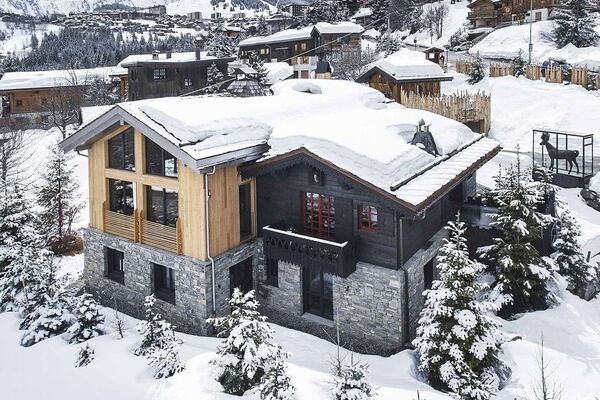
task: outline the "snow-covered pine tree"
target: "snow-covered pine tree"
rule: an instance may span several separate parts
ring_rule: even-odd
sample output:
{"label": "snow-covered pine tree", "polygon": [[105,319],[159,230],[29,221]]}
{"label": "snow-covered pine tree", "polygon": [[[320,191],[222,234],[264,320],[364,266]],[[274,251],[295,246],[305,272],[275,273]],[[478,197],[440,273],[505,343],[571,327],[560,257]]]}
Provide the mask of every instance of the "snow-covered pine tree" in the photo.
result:
{"label": "snow-covered pine tree", "polygon": [[86,366],[92,362],[95,358],[95,352],[93,348],[87,343],[79,349],[77,359],[75,363],[75,367],[81,367]]}
{"label": "snow-covered pine tree", "polygon": [[352,359],[349,364],[336,366],[334,372],[334,386],[332,390],[334,400],[368,400],[376,397],[376,391],[367,380],[368,365]]}
{"label": "snow-covered pine tree", "polygon": [[37,265],[40,259],[40,251],[33,246],[23,246],[17,245],[14,253],[11,253],[11,261],[0,275],[0,311],[22,311],[27,314],[29,310],[35,308],[35,303],[32,304],[33,289],[38,283]]}
{"label": "snow-covered pine tree", "polygon": [[467,82],[473,85],[479,82],[485,78],[486,74],[485,67],[482,59],[478,51],[471,64],[471,70]]}
{"label": "snow-covered pine tree", "polygon": [[167,334],[160,344],[161,348],[157,348],[149,356],[150,361],[149,363],[154,369],[154,378],[157,379],[168,378],[184,370],[185,366],[179,357],[179,349],[181,345],[181,341],[175,338],[174,332],[171,330],[170,334]]}
{"label": "snow-covered pine tree", "polygon": [[280,346],[271,342],[273,331],[265,322],[266,318],[258,312],[258,303],[254,297],[254,290],[244,294],[236,287],[229,302],[231,313],[225,317],[208,319],[207,322],[215,327],[221,337],[226,336],[224,341],[217,349],[217,357],[211,361],[218,369],[218,379],[226,393],[240,395],[258,386],[267,371],[273,365],[289,356]]}
{"label": "snow-covered pine tree", "polygon": [[500,171],[496,179],[496,188],[490,193],[490,197],[498,208],[498,213],[493,215],[492,225],[499,231],[500,236],[493,239],[493,244],[481,249],[485,261],[495,270],[496,280],[492,295],[496,301],[504,306],[500,311],[501,315],[509,316],[519,312],[546,308],[552,301],[552,295],[546,287],[547,282],[552,278],[552,268],[539,254],[533,243],[541,237],[543,229],[553,221],[553,217],[538,212],[538,207],[543,201],[542,194],[537,183],[532,180],[531,170],[522,171],[519,156],[516,165]]}
{"label": "snow-covered pine tree", "polygon": [[97,78],[91,80],[87,89],[85,95],[86,104],[90,106],[111,105],[117,103],[119,100],[119,96],[118,94],[111,85],[107,84],[105,80],[97,77]]}
{"label": "snow-covered pine tree", "polygon": [[146,297],[144,302],[145,314],[145,319],[136,326],[136,329],[141,336],[141,341],[134,350],[134,354],[138,356],[147,356],[151,354],[156,350],[164,347],[163,342],[170,340],[174,335],[173,327],[163,319],[161,315],[154,310],[156,300],[153,294]]}
{"label": "snow-covered pine tree", "polygon": [[582,47],[595,46],[598,41],[598,35],[595,29],[597,22],[596,18],[590,12],[590,4],[588,0],[566,0],[561,6],[555,10],[554,27],[552,37],[557,46],[561,48],[568,44],[572,44],[577,47]]}
{"label": "snow-covered pine tree", "polygon": [[269,368],[263,377],[259,386],[252,390],[252,398],[259,400],[294,400],[295,386],[291,383],[291,379],[287,373],[287,369],[283,360],[281,359]]}
{"label": "snow-covered pine tree", "polygon": [[392,34],[385,33],[380,36],[376,45],[376,51],[379,53],[383,53],[386,57],[400,50],[401,45],[398,39]]}
{"label": "snow-covered pine tree", "polygon": [[212,34],[209,38],[208,42],[206,47],[207,55],[212,56],[219,58],[230,57],[234,56],[236,51],[234,43],[227,37],[223,34],[221,25]]}
{"label": "snow-covered pine tree", "polygon": [[79,201],[78,190],[79,186],[74,177],[74,169],[68,164],[71,157],[66,155],[55,143],[51,148],[51,153],[41,177],[42,183],[37,190],[37,202],[42,208],[40,215],[40,230],[46,238],[48,244],[53,251],[58,254],[63,254],[71,250],[77,237],[76,233],[72,229],[72,225],[84,205]]}
{"label": "snow-covered pine tree", "polygon": [[21,346],[28,347],[50,337],[65,333],[74,320],[74,316],[70,313],[69,308],[68,300],[58,292],[53,297],[46,300],[44,304],[26,316],[29,318],[28,328],[21,340]]}
{"label": "snow-covered pine tree", "polygon": [[203,89],[203,93],[210,94],[218,93],[221,91],[221,87],[220,83],[224,81],[224,76],[218,68],[214,62],[207,68],[207,80],[206,85]]}
{"label": "snow-covered pine tree", "polygon": [[268,25],[266,21],[266,18],[262,15],[258,18],[257,22],[256,35],[259,36],[267,36],[268,34]]}
{"label": "snow-covered pine tree", "polygon": [[68,330],[69,335],[70,333],[69,343],[81,343],[103,334],[102,326],[105,320],[105,316],[100,313],[100,308],[91,294],[87,293],[83,293],[77,300],[77,304],[75,306],[74,314],[77,320]]}
{"label": "snow-covered pine tree", "polygon": [[430,383],[434,388],[449,392],[458,400],[488,400],[497,389],[494,385],[496,381],[494,369],[500,363],[498,356],[504,336],[499,332],[500,325],[486,314],[498,308],[493,303],[478,300],[477,296],[484,287],[477,279],[484,269],[483,265],[469,258],[465,236],[466,226],[457,216],[456,222],[450,221],[447,226],[449,237],[445,242],[438,257],[439,280],[434,281],[431,290],[425,291],[426,300],[419,319],[416,338],[413,342],[419,358],[419,370],[426,374]]}
{"label": "snow-covered pine tree", "polygon": [[387,0],[373,0],[369,3],[372,11],[372,26],[382,34],[387,30],[389,1]]}
{"label": "snow-covered pine tree", "polygon": [[264,65],[264,60],[260,56],[257,51],[252,51],[249,56],[248,65],[254,69],[257,73],[256,75],[256,79],[265,92],[268,87],[268,81],[267,77],[268,73],[266,68]]}
{"label": "snow-covered pine tree", "polygon": [[518,54],[512,61],[513,75],[516,77],[524,76],[526,72],[526,65],[525,61],[523,57],[523,52],[520,48]]}
{"label": "snow-covered pine tree", "polygon": [[568,285],[568,290],[581,297],[585,298],[588,293],[592,282],[600,278],[600,273],[598,265],[587,262],[580,243],[581,229],[579,224],[566,207],[559,215],[559,230],[557,239],[553,244],[555,251],[552,256],[558,266],[559,273],[566,278]]}

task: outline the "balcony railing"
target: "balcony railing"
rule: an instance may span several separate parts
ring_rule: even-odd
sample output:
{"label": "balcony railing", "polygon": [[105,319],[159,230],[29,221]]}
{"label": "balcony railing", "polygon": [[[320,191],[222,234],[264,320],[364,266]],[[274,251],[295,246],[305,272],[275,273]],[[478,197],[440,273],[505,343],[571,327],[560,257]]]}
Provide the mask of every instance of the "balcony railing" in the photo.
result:
{"label": "balcony railing", "polygon": [[487,19],[492,18],[492,19],[496,18],[500,15],[499,11],[483,11],[479,12],[475,11],[476,12],[469,12],[467,18],[470,19]]}
{"label": "balcony railing", "polygon": [[104,232],[118,236],[136,242],[145,244],[178,254],[182,254],[182,243],[181,224],[180,219],[177,220],[176,227],[169,226],[146,220],[141,211],[135,210],[133,215],[127,215],[111,211],[104,204],[103,224]]}
{"label": "balcony railing", "polygon": [[274,228],[266,225],[263,229],[263,243],[265,256],[288,262],[310,268],[321,268],[325,272],[346,278],[355,271],[357,259],[356,254],[357,248],[357,238],[341,243],[303,235],[288,231]]}

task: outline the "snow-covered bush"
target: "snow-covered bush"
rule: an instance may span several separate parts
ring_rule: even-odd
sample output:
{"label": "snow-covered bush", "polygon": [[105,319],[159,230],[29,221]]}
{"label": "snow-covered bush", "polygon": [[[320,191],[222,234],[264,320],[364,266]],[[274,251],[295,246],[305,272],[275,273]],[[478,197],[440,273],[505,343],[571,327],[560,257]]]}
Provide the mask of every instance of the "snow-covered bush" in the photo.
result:
{"label": "snow-covered bush", "polygon": [[398,39],[392,34],[386,32],[380,36],[377,42],[376,47],[376,52],[380,53],[384,53],[386,57],[400,50],[401,45]]}
{"label": "snow-covered bush", "polygon": [[257,311],[258,303],[254,297],[254,290],[244,294],[236,287],[229,302],[231,313],[225,317],[208,319],[207,322],[215,327],[221,337],[225,336],[225,340],[217,349],[217,357],[210,362],[217,367],[218,379],[226,393],[240,395],[258,386],[268,370],[279,361],[290,356],[280,346],[271,342],[273,331],[265,322],[266,318]]}
{"label": "snow-covered bush", "polygon": [[467,82],[473,85],[479,82],[485,78],[486,74],[485,67],[481,56],[477,53],[471,64],[471,70]]}
{"label": "snow-covered bush", "polygon": [[95,352],[93,348],[88,344],[90,343],[87,343],[79,349],[77,359],[75,363],[75,367],[82,367],[87,365],[93,361],[95,357]]}
{"label": "snow-covered bush", "polygon": [[595,30],[597,23],[597,19],[589,12],[591,6],[589,0],[566,0],[561,6],[555,10],[554,27],[552,37],[557,46],[561,48],[568,44],[572,44],[577,47],[582,47],[595,46],[598,41],[598,34]]}
{"label": "snow-covered bush", "polygon": [[252,68],[257,72],[256,77],[257,81],[266,93],[267,91],[264,89],[268,88],[268,77],[267,79],[268,72],[264,64],[264,60],[262,59],[257,51],[251,51],[248,60],[248,65]]}
{"label": "snow-covered bush", "polygon": [[224,81],[224,77],[216,65],[213,61],[207,70],[207,77],[206,86],[202,89],[203,93],[210,94],[218,93],[221,91],[221,87],[220,83]]}
{"label": "snow-covered bush", "polygon": [[501,364],[498,357],[503,339],[499,324],[486,314],[498,309],[492,302],[478,300],[477,296],[485,286],[477,281],[485,266],[469,258],[465,236],[466,226],[457,216],[456,222],[448,222],[449,237],[445,242],[438,257],[439,280],[434,281],[431,290],[425,291],[426,301],[420,315],[416,338],[413,342],[419,358],[419,370],[425,374],[433,387],[451,393],[454,398],[462,400],[488,400],[497,389],[498,379],[493,369]]}
{"label": "snow-covered bush", "polygon": [[278,360],[275,364],[271,366],[263,377],[259,386],[252,390],[251,394],[253,399],[258,400],[294,400],[295,387],[291,382],[291,380],[287,373],[287,369],[283,360]]}
{"label": "snow-covered bush", "polygon": [[100,312],[100,308],[91,294],[84,293],[77,299],[77,303],[75,307],[74,314],[77,320],[68,330],[68,332],[70,334],[69,343],[80,343],[103,334],[102,324],[104,323],[105,317]]}
{"label": "snow-covered bush", "polygon": [[541,238],[544,229],[554,221],[552,216],[538,212],[538,207],[544,203],[543,194],[538,183],[533,182],[531,170],[522,171],[519,158],[516,165],[500,171],[496,179],[496,187],[489,195],[498,208],[498,213],[492,216],[493,220],[492,225],[499,231],[499,237],[494,238],[492,245],[481,249],[485,261],[494,269],[496,280],[492,293],[492,298],[502,305],[501,314],[507,316],[521,312],[547,308],[555,299],[554,294],[549,291],[547,285],[553,278],[554,266],[541,256],[532,243]]}
{"label": "snow-covered bush", "polygon": [[141,341],[134,350],[134,354],[138,356],[147,356],[151,354],[156,350],[165,347],[162,342],[171,340],[173,335],[174,335],[172,325],[164,320],[161,315],[154,310],[154,307],[156,300],[153,294],[145,298],[144,306],[146,311],[145,314],[145,319],[136,326],[136,329],[141,336]]}
{"label": "snow-covered bush", "polygon": [[160,344],[161,347],[154,349],[156,350],[149,355],[150,362],[149,363],[154,369],[154,378],[158,379],[170,377],[184,370],[185,366],[179,358],[179,349],[181,345],[181,341],[175,338],[174,333],[172,330],[170,335],[162,340]]}
{"label": "snow-covered bush", "polygon": [[581,229],[579,224],[571,214],[569,210],[565,208],[559,215],[559,229],[556,241],[553,244],[556,251],[552,254],[552,258],[556,261],[560,274],[566,278],[568,283],[568,290],[583,298],[593,296],[594,293],[589,293],[591,283],[598,279],[600,272],[597,264],[587,262],[580,244]]}
{"label": "snow-covered bush", "polygon": [[332,390],[334,400],[368,400],[376,397],[376,392],[367,380],[368,365],[352,360],[348,365],[339,364],[334,371],[334,386]]}
{"label": "snow-covered bush", "polygon": [[519,52],[517,56],[512,60],[513,74],[516,77],[524,76],[526,73],[526,63],[523,57],[523,53],[522,49],[519,49]]}
{"label": "snow-covered bush", "polygon": [[234,56],[236,52],[236,48],[232,40],[223,34],[221,27],[217,27],[217,30],[209,36],[208,42],[206,47],[207,55],[212,56],[219,58],[230,57]]}
{"label": "snow-covered bush", "polygon": [[27,316],[31,319],[29,319],[28,328],[21,340],[21,346],[28,347],[50,337],[65,333],[74,320],[74,316],[69,312],[69,306],[59,294],[55,296]]}

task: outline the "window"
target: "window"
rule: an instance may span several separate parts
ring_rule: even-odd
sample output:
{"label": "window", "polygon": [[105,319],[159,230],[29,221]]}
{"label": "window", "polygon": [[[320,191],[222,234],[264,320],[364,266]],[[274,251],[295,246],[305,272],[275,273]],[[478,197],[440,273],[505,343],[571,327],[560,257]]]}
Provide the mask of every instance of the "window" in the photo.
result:
{"label": "window", "polygon": [[431,289],[432,287],[434,271],[433,268],[433,259],[431,259],[424,267],[424,289],[427,290]]}
{"label": "window", "polygon": [[315,193],[305,192],[303,205],[304,223],[304,232],[308,235],[325,238],[333,238],[335,235],[335,215],[334,198],[331,196],[323,195]]}
{"label": "window", "polygon": [[177,177],[177,159],[169,153],[148,138],[145,138],[146,168],[146,173],[154,175],[158,175],[170,177]]}
{"label": "window", "polygon": [[242,240],[251,236],[252,236],[252,225],[251,202],[251,187],[250,183],[246,183],[239,186],[239,207],[240,229],[240,239]]}
{"label": "window", "polygon": [[378,221],[377,208],[371,205],[360,205],[358,208],[358,229],[363,230],[372,231],[377,229]]}
{"label": "window", "polygon": [[134,188],[132,182],[122,181],[121,180],[109,179],[109,210],[126,215],[132,215],[135,207],[134,196]]}
{"label": "window", "polygon": [[269,54],[269,49],[267,48],[264,48],[260,49],[260,54],[267,55],[265,54]]}
{"label": "window", "polygon": [[327,319],[333,319],[333,275],[324,272],[319,268],[303,268],[303,291],[304,311],[313,314],[320,316]]}
{"label": "window", "polygon": [[108,140],[109,163],[109,167],[112,168],[135,171],[134,133],[133,128],[129,128],[124,132]]}
{"label": "window", "polygon": [[272,286],[278,287],[278,260],[273,258],[266,258],[266,279],[265,283]]}
{"label": "window", "polygon": [[192,78],[185,78],[184,81],[184,87],[189,87],[193,86],[193,82]]}
{"label": "window", "polygon": [[45,97],[41,99],[41,104],[45,106],[46,104],[47,106],[48,102],[47,97],[46,99]]}
{"label": "window", "polygon": [[124,282],[124,272],[123,265],[124,253],[120,251],[111,248],[105,247],[104,248],[105,270],[105,274],[108,278],[123,284]]}
{"label": "window", "polygon": [[155,297],[164,301],[175,303],[175,274],[174,270],[158,264],[152,263],[153,269],[154,285],[154,293]]}
{"label": "window", "polygon": [[166,69],[164,68],[157,68],[153,70],[153,79],[156,80],[165,80],[166,78]]}
{"label": "window", "polygon": [[175,227],[178,216],[178,195],[176,191],[157,187],[146,186],[147,206],[146,214],[147,220],[169,226]]}
{"label": "window", "polygon": [[23,101],[21,100],[16,100],[16,106],[19,107],[23,106]]}

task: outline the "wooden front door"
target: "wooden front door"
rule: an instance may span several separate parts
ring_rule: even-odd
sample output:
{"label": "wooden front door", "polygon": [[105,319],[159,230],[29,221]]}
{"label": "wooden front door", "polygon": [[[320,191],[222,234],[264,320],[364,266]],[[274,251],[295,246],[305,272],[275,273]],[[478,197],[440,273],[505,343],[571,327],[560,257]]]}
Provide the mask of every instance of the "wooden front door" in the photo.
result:
{"label": "wooden front door", "polygon": [[249,291],[253,289],[253,267],[252,258],[249,258],[229,268],[230,284],[230,295],[232,295],[235,288],[239,288],[243,293],[247,293]]}

